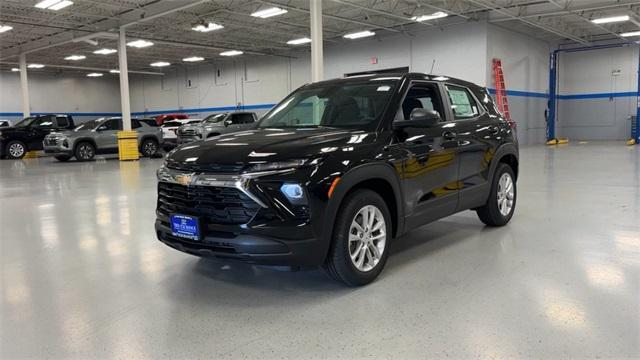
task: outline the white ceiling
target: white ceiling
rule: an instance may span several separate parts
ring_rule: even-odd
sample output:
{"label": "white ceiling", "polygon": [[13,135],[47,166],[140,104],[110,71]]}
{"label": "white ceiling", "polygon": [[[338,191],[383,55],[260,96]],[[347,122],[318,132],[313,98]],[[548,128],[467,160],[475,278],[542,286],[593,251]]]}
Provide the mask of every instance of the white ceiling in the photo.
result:
{"label": "white ceiling", "polygon": [[[73,5],[59,11],[43,10],[33,7],[38,0],[0,0],[0,25],[11,25],[13,30],[0,34],[0,68],[6,69],[16,62],[18,54],[26,51],[28,62],[67,66],[79,66],[110,69],[117,67],[117,55],[94,55],[93,51],[101,47],[116,48],[116,40],[97,37],[98,46],[83,42],[69,42],[73,39],[104,31],[115,33],[120,25],[134,23],[127,28],[127,37],[149,39],[157,44],[149,48],[128,50],[130,70],[155,71],[149,64],[158,60],[180,63],[182,58],[190,56],[203,56],[209,61],[219,59],[219,52],[230,49],[237,49],[249,54],[269,56],[290,56],[304,47],[287,45],[288,40],[309,35],[309,0],[75,0]],[[619,0],[333,0],[323,0],[324,34],[328,47],[333,43],[345,41],[342,37],[345,33],[364,30],[375,30],[377,34],[410,33],[422,28],[454,26],[471,21],[486,20],[517,31],[525,32],[547,40],[588,44],[598,41],[614,39],[624,41],[615,34],[622,32],[640,30],[639,26],[632,22],[602,25],[593,24],[589,19],[611,15],[629,14],[636,17],[640,10],[640,1]],[[266,19],[251,17],[251,12],[276,5],[289,10],[286,14]],[[425,23],[417,23],[409,19],[413,16],[433,13],[437,11],[446,11],[451,16]],[[197,33],[190,29],[199,22],[213,22],[224,25],[224,29],[206,33]],[[63,59],[70,54],[87,55],[87,60],[74,62]],[[163,16],[153,16],[179,7],[185,9]]]}

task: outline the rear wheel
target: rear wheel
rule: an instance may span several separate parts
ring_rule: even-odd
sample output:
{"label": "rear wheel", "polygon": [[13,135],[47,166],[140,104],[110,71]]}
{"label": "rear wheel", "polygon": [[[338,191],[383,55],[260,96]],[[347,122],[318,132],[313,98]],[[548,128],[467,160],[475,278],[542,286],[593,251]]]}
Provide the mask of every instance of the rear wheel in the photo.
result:
{"label": "rear wheel", "polygon": [[23,142],[15,140],[14,141],[10,141],[6,146],[6,151],[5,151],[8,158],[13,159],[20,159],[24,157],[28,151],[26,146]]}
{"label": "rear wheel", "polygon": [[146,157],[152,157],[158,150],[158,144],[156,140],[152,139],[146,139],[142,141],[140,152]]}
{"label": "rear wheel", "polygon": [[87,142],[83,142],[79,144],[78,144],[75,151],[75,156],[78,161],[88,161],[93,159],[95,155],[95,148],[92,143]]}
{"label": "rear wheel", "polygon": [[490,194],[486,204],[480,208],[476,209],[478,216],[482,222],[489,226],[502,226],[508,223],[513,215],[515,209],[517,193],[515,178],[513,171],[508,164],[499,163],[494,176]]}
{"label": "rear wheel", "polygon": [[363,189],[355,192],[347,197],[340,209],[331,247],[325,266],[330,275],[350,286],[360,286],[365,285],[375,280],[384,267],[388,256],[388,247],[391,237],[391,217],[385,202],[376,192]]}
{"label": "rear wheel", "polygon": [[58,155],[53,157],[60,162],[65,162],[69,160],[72,157],[68,155]]}

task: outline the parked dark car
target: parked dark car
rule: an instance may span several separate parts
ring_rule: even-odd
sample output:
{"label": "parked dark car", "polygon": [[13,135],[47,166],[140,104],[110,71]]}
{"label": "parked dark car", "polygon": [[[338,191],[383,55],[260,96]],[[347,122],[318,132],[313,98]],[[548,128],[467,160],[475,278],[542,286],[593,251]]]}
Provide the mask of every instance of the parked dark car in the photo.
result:
{"label": "parked dark car", "polygon": [[152,127],[157,127],[159,126],[156,120],[152,118],[139,118],[141,119],[137,119],[140,123],[144,123]]}
{"label": "parked dark car", "polygon": [[7,127],[11,126],[11,124],[9,120],[0,120],[0,127]]}
{"label": "parked dark car", "polygon": [[518,168],[518,147],[513,129],[498,111],[486,89],[468,82],[446,77],[412,73],[401,75],[366,76],[319,82],[301,87],[266,114],[254,129],[194,142],[171,152],[158,172],[158,191],[156,231],[159,240],[176,249],[194,255],[243,260],[251,263],[294,267],[323,266],[336,278],[351,286],[364,285],[374,280],[385,266],[391,240],[416,227],[467,209],[475,209],[481,221],[490,226],[501,226],[508,223],[515,209]]}
{"label": "parked dark car", "polygon": [[37,150],[43,150],[43,140],[47,134],[53,131],[72,130],[75,126],[72,116],[66,115],[37,115],[39,116],[28,117],[17,123],[11,127],[3,127],[0,131],[0,158],[21,159],[28,151]]}

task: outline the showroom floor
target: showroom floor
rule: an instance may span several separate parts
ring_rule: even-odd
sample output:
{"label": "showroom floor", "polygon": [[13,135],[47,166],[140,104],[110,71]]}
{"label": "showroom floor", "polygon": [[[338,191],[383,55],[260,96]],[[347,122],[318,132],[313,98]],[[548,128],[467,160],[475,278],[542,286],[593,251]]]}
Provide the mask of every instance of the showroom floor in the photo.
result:
{"label": "showroom floor", "polygon": [[518,206],[512,222],[502,229],[484,228],[473,213],[465,212],[413,231],[394,244],[387,267],[379,280],[363,289],[346,288],[317,271],[292,273],[199,259],[168,248],[154,238],[155,170],[162,160],[121,163],[114,159],[85,163],[58,163],[50,158],[0,162],[0,257],[2,264],[0,357],[116,357],[301,358],[524,357],[640,357],[640,147],[626,147],[618,143],[592,143],[555,148],[531,147],[522,148]]}

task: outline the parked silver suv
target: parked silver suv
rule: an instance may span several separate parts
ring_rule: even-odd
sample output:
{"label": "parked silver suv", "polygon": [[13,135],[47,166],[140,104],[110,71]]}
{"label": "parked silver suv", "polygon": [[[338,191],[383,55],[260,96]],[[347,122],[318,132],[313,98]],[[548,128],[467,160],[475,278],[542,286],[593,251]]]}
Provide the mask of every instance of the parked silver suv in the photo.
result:
{"label": "parked silver suv", "polygon": [[257,120],[257,115],[252,112],[233,112],[231,113],[221,113],[208,116],[202,122],[195,124],[190,124],[182,126],[176,132],[178,138],[177,141],[178,145],[229,133],[236,132],[252,128]]}
{"label": "parked silver suv", "polygon": [[[47,135],[43,142],[45,153],[54,154],[56,159],[60,161],[66,161],[75,156],[78,161],[87,161],[93,159],[96,154],[103,154],[118,153],[117,133],[123,129],[122,120],[119,116],[110,118],[102,118],[86,122],[69,131],[53,132]],[[159,145],[162,141],[162,130],[158,127],[152,127],[136,119],[132,119],[132,130],[137,132],[140,153],[144,156],[151,157],[157,152]]]}

